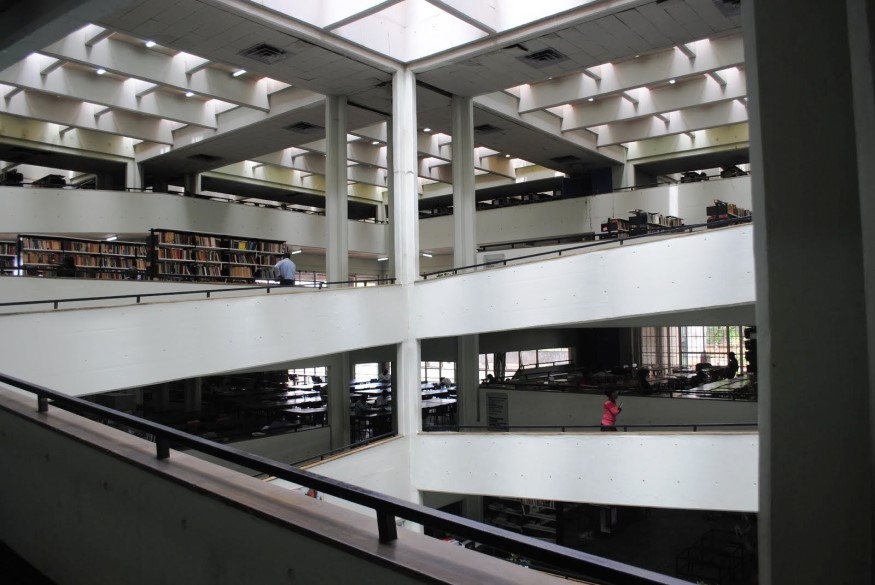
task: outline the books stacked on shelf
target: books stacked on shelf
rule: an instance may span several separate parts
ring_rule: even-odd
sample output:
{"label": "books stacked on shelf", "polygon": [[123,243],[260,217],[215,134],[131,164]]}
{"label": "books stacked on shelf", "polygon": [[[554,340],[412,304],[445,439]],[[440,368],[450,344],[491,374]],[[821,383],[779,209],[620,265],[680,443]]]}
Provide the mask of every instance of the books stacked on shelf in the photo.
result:
{"label": "books stacked on shelf", "polygon": [[[36,235],[20,235],[21,251],[21,267],[27,274],[44,275],[56,275],[109,279],[132,278],[146,271],[146,247],[143,243],[114,241],[110,242],[60,236]],[[65,270],[61,270],[61,265],[66,262],[71,263]]]}
{"label": "books stacked on shelf", "polygon": [[52,274],[60,267],[62,252],[62,243],[60,239],[52,239],[48,237],[34,236],[20,236],[21,248],[21,265],[27,274]]}
{"label": "books stacked on shelf", "polygon": [[649,233],[661,231],[669,228],[682,226],[684,221],[680,218],[672,216],[665,216],[659,213],[653,213],[637,209],[629,212],[630,235],[641,235]]}
{"label": "books stacked on shelf", "polygon": [[0,241],[0,275],[9,274],[13,274],[14,270],[17,266],[18,249],[18,245],[16,241]]}
{"label": "books stacked on shelf", "polygon": [[747,209],[737,206],[736,204],[724,202],[716,199],[713,206],[706,206],[707,223],[747,217],[751,216],[751,211]]}
{"label": "books stacked on shelf", "polygon": [[228,268],[228,277],[232,280],[254,280],[256,264],[256,251],[258,247],[257,241],[252,240],[229,237],[228,244],[227,260]]}
{"label": "books stacked on shelf", "polygon": [[151,229],[152,277],[205,281],[253,282],[257,279],[273,278],[273,266],[285,251],[285,242],[218,234],[212,234],[162,229]]}
{"label": "books stacked on shelf", "polygon": [[610,238],[622,238],[627,236],[629,232],[629,221],[621,218],[608,218],[606,222],[601,224],[601,239]]}
{"label": "books stacked on shelf", "polygon": [[281,259],[288,249],[284,242],[272,241],[260,241],[256,258],[255,276],[259,279],[270,279],[274,278],[274,267]]}
{"label": "books stacked on shelf", "polygon": [[102,264],[103,269],[100,274],[101,279],[139,279],[146,274],[147,266],[147,247],[144,243],[114,241],[110,242],[101,242]]}

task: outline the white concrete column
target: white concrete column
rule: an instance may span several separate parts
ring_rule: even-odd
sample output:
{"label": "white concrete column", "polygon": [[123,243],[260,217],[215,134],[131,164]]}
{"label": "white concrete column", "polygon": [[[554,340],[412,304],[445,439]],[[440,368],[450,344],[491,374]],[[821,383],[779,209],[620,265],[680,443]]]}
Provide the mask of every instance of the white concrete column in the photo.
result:
{"label": "white concrete column", "polygon": [[[386,218],[389,222],[389,226],[385,233],[384,250],[389,260],[380,263],[386,266],[382,268],[388,278],[397,278],[395,251],[395,229],[394,225],[395,210],[394,206],[396,183],[394,179],[394,138],[387,141],[387,158],[388,188],[384,195],[384,199],[386,214]],[[387,136],[393,137],[394,124],[391,119],[387,121]]]}
{"label": "white concrete column", "polygon": [[[872,91],[853,90],[851,54],[871,67],[871,34],[865,18],[851,24],[866,46],[849,46],[849,15],[845,8],[871,6],[857,0],[834,3],[809,3],[802,11],[794,0],[756,0],[743,3],[750,122],[755,256],[756,260],[760,431],[760,584],[873,583],[872,432],[868,322],[873,290],[863,280],[873,269],[864,262],[863,240],[873,241],[871,191],[861,190],[861,180],[870,173],[857,165],[856,146],[872,143]],[[871,148],[862,160],[871,167]],[[798,33],[803,30],[818,31],[814,37]],[[854,114],[864,109],[866,115],[858,121]]]}
{"label": "white concrete column", "polygon": [[133,160],[126,163],[126,168],[125,187],[133,189],[142,189],[144,186],[143,182],[142,169],[141,165]]}
{"label": "white concrete column", "polygon": [[200,194],[202,191],[202,175],[198,172],[193,174],[186,174],[184,177],[184,189],[186,193],[195,194]]}
{"label": "white concrete column", "polygon": [[351,431],[350,414],[349,382],[351,369],[349,356],[347,352],[339,354],[335,354],[331,356],[326,364],[328,371],[327,387],[328,407],[328,415],[327,419],[331,429],[330,436],[331,449],[343,447],[349,444]]}
{"label": "white concrete column", "polygon": [[328,96],[326,102],[326,214],[327,236],[326,263],[328,281],[345,281],[349,279],[348,258],[348,200],[347,175],[347,98],[343,96]]}
{"label": "white concrete column", "polygon": [[398,386],[393,388],[393,408],[397,410],[398,435],[413,435],[421,431],[422,427],[421,391],[420,383],[421,341],[416,339],[409,339],[397,345],[397,360],[398,368],[397,375],[393,374],[393,383]]}
{"label": "white concrete column", "polygon": [[476,257],[476,243],[475,214],[476,210],[475,187],[473,120],[473,101],[472,97],[452,96],[452,156],[454,243],[454,266],[474,265]]}
{"label": "white concrete column", "polygon": [[419,251],[418,228],[418,177],[416,97],[415,76],[410,70],[404,69],[395,73],[393,80],[393,118],[391,126],[391,139],[392,223],[394,238],[393,254],[398,282],[402,284],[412,284],[418,277],[418,257]]}
{"label": "white concrete column", "polygon": [[635,185],[635,170],[634,165],[630,163],[628,163],[621,165],[614,165],[612,168],[612,180],[614,189],[630,187]]}
{"label": "white concrete column", "polygon": [[[393,75],[393,117],[390,125],[391,133],[391,177],[390,218],[393,240],[393,257],[396,282],[404,287],[407,293],[405,298],[406,310],[398,317],[408,319],[414,282],[418,279],[418,213],[416,88],[414,75],[409,69],[401,69]],[[393,402],[398,410],[398,433],[404,435],[414,434],[421,429],[420,363],[421,359],[420,340],[411,337],[398,344],[396,361],[398,372],[394,379],[397,385],[393,390]]]}
{"label": "white concrete column", "polygon": [[456,383],[457,387],[457,417],[460,425],[476,425],[480,418],[478,410],[479,404],[479,335],[466,335],[457,337]]}

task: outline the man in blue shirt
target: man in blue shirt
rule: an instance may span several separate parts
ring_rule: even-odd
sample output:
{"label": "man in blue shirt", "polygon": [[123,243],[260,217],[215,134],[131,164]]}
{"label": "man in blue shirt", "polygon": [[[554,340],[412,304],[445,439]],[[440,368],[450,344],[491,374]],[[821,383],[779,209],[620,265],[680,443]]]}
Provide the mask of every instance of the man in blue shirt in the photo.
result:
{"label": "man in blue shirt", "polygon": [[296,265],[290,258],[290,253],[285,253],[283,258],[274,266],[275,270],[279,277],[280,285],[283,286],[295,286],[296,270]]}

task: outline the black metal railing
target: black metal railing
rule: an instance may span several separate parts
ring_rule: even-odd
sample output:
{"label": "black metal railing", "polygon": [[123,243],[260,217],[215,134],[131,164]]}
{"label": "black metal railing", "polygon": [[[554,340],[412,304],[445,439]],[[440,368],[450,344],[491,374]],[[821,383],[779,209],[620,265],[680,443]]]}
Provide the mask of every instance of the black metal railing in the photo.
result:
{"label": "black metal railing", "polygon": [[456,275],[463,271],[493,266],[505,266],[509,264],[538,257],[553,256],[561,256],[565,253],[590,248],[615,244],[623,245],[625,242],[636,241],[656,236],[661,236],[686,232],[691,232],[695,230],[721,227],[752,222],[752,216],[741,217],[698,224],[692,224],[662,229],[643,234],[631,235],[626,237],[605,239],[560,249],[541,252],[516,257],[445,269],[421,274],[422,279],[427,279],[432,276],[443,275]]}
{"label": "black metal railing", "polygon": [[[539,432],[599,431],[602,425],[482,425],[430,425],[422,427],[424,432],[459,432],[467,430],[494,432],[528,431]],[[721,423],[673,423],[616,425],[616,430],[626,432],[632,429],[636,430],[687,429],[697,432],[701,429],[711,430],[726,428],[758,428],[758,423],[754,422],[746,423]]]}
{"label": "black metal railing", "polygon": [[24,306],[45,304],[52,305],[54,309],[58,309],[62,303],[74,303],[132,299],[138,304],[144,299],[162,297],[185,296],[202,296],[207,299],[218,293],[246,293],[262,291],[269,293],[275,289],[287,290],[304,288],[321,290],[332,287],[336,288],[345,287],[368,287],[371,283],[375,286],[395,283],[395,278],[384,278],[382,279],[339,281],[319,281],[294,287],[282,286],[278,284],[273,284],[257,286],[242,286],[227,288],[218,288],[177,291],[167,291],[155,293],[141,293],[84,297],[72,297],[60,299],[51,299],[5,302],[0,302],[0,307]]}
{"label": "black metal railing", "polygon": [[47,414],[50,405],[81,415],[94,416],[154,436],[156,445],[156,454],[159,459],[169,459],[171,444],[195,450],[260,473],[266,474],[375,510],[379,540],[386,544],[397,539],[396,517],[514,554],[536,562],[574,572],[585,579],[620,585],[657,584],[674,585],[689,584],[686,581],[563,547],[456,516],[320,475],[180,431],[12,377],[0,373],[0,383],[35,394],[39,412]]}

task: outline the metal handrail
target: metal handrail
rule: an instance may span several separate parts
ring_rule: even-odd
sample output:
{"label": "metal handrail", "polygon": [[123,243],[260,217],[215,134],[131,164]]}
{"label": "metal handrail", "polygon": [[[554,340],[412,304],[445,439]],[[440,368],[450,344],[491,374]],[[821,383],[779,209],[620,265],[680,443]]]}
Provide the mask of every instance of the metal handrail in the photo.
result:
{"label": "metal handrail", "polygon": [[[524,430],[557,431],[565,432],[569,430],[600,430],[602,426],[597,424],[585,425],[484,425],[430,425],[422,427],[424,432],[432,432],[457,431],[464,429],[485,430],[499,432],[504,432]],[[758,422],[742,423],[721,423],[682,423],[672,424],[668,423],[652,424],[638,424],[616,425],[617,430],[622,429],[625,433],[630,429],[692,428],[693,432],[698,432],[699,428],[705,428],[710,429],[728,427],[758,427]]]}
{"label": "metal handrail", "polygon": [[[52,299],[6,302],[0,302],[0,307],[52,304],[54,309],[58,309],[61,303],[87,302],[108,300],[135,299],[138,305],[143,298],[170,296],[195,295],[204,295],[208,300],[213,293],[232,292],[247,292],[264,290],[268,295],[272,289],[289,289],[290,287],[275,284],[259,286],[242,286],[230,288],[218,288],[181,291],[169,291],[154,293],[142,293],[86,297],[75,297],[60,299]],[[296,288],[314,288],[321,290],[330,286],[365,284],[373,282],[378,284],[391,284],[395,283],[395,278],[383,278],[382,279],[339,281],[318,281],[312,286],[300,286]]]}
{"label": "metal handrail", "polygon": [[427,280],[429,276],[451,274],[455,275],[462,271],[484,267],[501,265],[505,266],[509,263],[543,256],[556,255],[560,256],[564,253],[577,250],[619,243],[621,245],[629,241],[676,233],[691,232],[695,229],[720,227],[752,222],[752,215],[742,217],[703,223],[678,226],[638,235],[629,236],[622,238],[606,239],[570,247],[525,255],[511,258],[440,270],[421,274],[422,278]]}
{"label": "metal handrail", "polygon": [[679,585],[690,583],[679,579],[518,534],[340,481],[218,443],[46,388],[0,373],[0,382],[37,395],[38,412],[47,413],[50,404],[79,415],[86,413],[153,435],[156,441],[157,458],[169,459],[171,442],[255,471],[273,476],[374,510],[377,518],[379,540],[386,544],[397,539],[396,517],[515,554],[543,564],[561,567],[579,573],[583,578],[624,585],[654,584]]}

